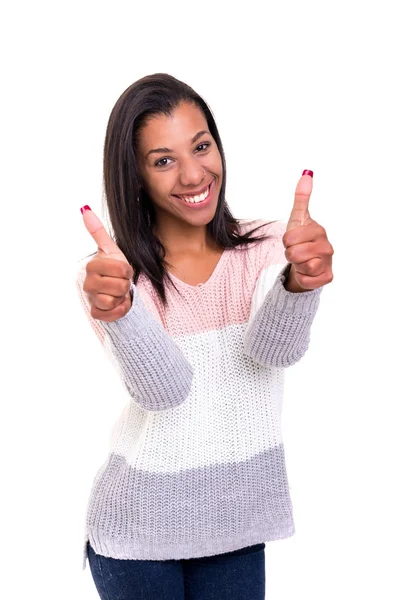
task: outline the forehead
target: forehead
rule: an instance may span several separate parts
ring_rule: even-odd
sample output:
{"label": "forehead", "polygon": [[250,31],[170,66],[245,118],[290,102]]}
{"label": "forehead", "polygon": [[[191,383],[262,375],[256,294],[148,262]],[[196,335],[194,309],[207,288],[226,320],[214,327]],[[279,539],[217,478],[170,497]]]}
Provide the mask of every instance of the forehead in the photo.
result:
{"label": "forehead", "polygon": [[140,146],[144,149],[154,147],[154,145],[167,146],[182,144],[188,144],[197,132],[201,130],[208,130],[208,125],[205,117],[199,106],[189,103],[179,105],[169,116],[162,114],[152,116],[147,122],[140,132],[139,137]]}

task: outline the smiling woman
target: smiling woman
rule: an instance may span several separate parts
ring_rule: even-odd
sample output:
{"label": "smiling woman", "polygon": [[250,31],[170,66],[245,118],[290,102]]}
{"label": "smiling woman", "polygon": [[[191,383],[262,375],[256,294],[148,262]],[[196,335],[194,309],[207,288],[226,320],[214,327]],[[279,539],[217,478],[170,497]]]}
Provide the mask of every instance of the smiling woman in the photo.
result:
{"label": "smiling woman", "polygon": [[[286,290],[291,267],[285,256],[289,251],[302,277],[306,277],[307,269],[320,270],[323,258],[306,267],[310,251],[329,254],[321,241],[321,229],[309,220],[307,192],[312,190],[310,172],[301,177],[288,232],[283,222],[235,220],[225,199],[226,169],[223,148],[213,116],[206,103],[191,88],[168,74],[156,74],[137,81],[122,94],[112,111],[107,128],[104,150],[104,177],[107,205],[115,235],[112,239],[88,206],[83,212],[84,224],[97,246],[97,253],[79,271],[77,283],[84,312],[123,382],[129,401],[114,429],[109,455],[94,479],[85,522],[84,568],[88,557],[92,575],[101,598],[163,598],[199,597],[262,600],[265,596],[264,542],[293,536],[294,527],[281,430],[281,415],[284,369],[300,360],[308,348],[311,325],[318,307],[321,288]],[[305,222],[303,229],[295,226],[298,219]],[[285,251],[284,235],[290,248]]]}
{"label": "smiling woman", "polygon": [[[269,237],[262,231],[260,236],[253,235],[261,225],[243,233],[238,222],[233,216],[225,199],[226,169],[223,147],[214,118],[206,102],[188,85],[169,75],[160,73],[141,78],[126,89],[116,103],[110,115],[105,138],[103,167],[106,208],[109,215],[116,243],[134,269],[134,283],[137,283],[141,274],[149,279],[163,304],[167,305],[166,284],[176,287],[170,272],[180,273],[183,279],[189,267],[188,256],[193,257],[194,266],[202,260],[210,262],[225,249],[253,243]],[[211,184],[210,195],[202,204],[182,199],[200,193]],[[179,263],[184,258],[185,265]]]}

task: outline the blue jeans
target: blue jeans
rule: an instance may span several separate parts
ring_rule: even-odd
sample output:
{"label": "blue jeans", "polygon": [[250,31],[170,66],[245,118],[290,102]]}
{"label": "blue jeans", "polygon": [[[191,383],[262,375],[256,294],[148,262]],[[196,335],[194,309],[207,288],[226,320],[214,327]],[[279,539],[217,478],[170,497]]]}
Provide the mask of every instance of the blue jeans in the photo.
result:
{"label": "blue jeans", "polygon": [[101,600],[265,600],[265,542],[230,552],[213,556],[189,559],[171,560],[137,560],[115,559],[96,554],[88,541],[88,558],[93,579]]}

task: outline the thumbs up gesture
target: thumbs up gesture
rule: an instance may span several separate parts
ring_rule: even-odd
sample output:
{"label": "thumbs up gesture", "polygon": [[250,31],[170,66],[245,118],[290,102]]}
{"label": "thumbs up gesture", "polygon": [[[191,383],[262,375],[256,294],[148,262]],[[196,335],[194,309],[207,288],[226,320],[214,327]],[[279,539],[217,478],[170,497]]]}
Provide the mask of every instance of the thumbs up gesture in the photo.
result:
{"label": "thumbs up gesture", "polygon": [[323,286],[331,282],[333,278],[332,267],[332,258],[334,251],[332,246],[328,240],[325,229],[310,217],[309,210],[309,201],[313,186],[312,171],[305,170],[296,187],[294,203],[282,242],[285,248],[285,257],[291,265],[289,275],[284,285],[287,290],[293,292],[302,292],[312,290]]}
{"label": "thumbs up gesture", "polygon": [[84,225],[98,246],[97,254],[86,264],[86,276],[82,287],[88,298],[91,308],[91,317],[107,322],[112,322],[123,317],[130,310],[132,303],[130,295],[130,281],[133,276],[133,269],[122,252],[108,234],[98,217],[91,211],[90,207],[86,206],[80,209],[83,215]]}

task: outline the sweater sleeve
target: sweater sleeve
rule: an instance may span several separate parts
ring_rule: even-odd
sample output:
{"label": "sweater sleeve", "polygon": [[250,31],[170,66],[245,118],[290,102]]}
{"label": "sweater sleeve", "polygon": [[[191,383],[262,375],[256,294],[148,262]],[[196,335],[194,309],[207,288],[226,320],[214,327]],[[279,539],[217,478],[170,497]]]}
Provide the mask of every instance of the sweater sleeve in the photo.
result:
{"label": "sweater sleeve", "polygon": [[86,267],[80,267],[76,279],[78,293],[86,315],[92,327],[130,395],[146,411],[159,411],[173,408],[181,404],[189,394],[194,372],[192,367],[180,348],[145,307],[135,284],[131,282],[130,291],[132,299],[132,305],[126,316],[109,323],[91,317],[89,301],[83,287],[86,271]]}
{"label": "sweater sleeve", "polygon": [[266,260],[257,280],[252,299],[252,306],[249,322],[244,337],[244,353],[260,365],[274,367],[288,367],[299,361],[305,353],[309,345],[310,337],[310,331],[319,303],[322,287],[305,292],[293,293],[285,289],[283,284],[289,272],[291,264],[287,262],[282,237],[286,230],[286,224],[279,221],[275,228],[274,235],[270,242]]}

